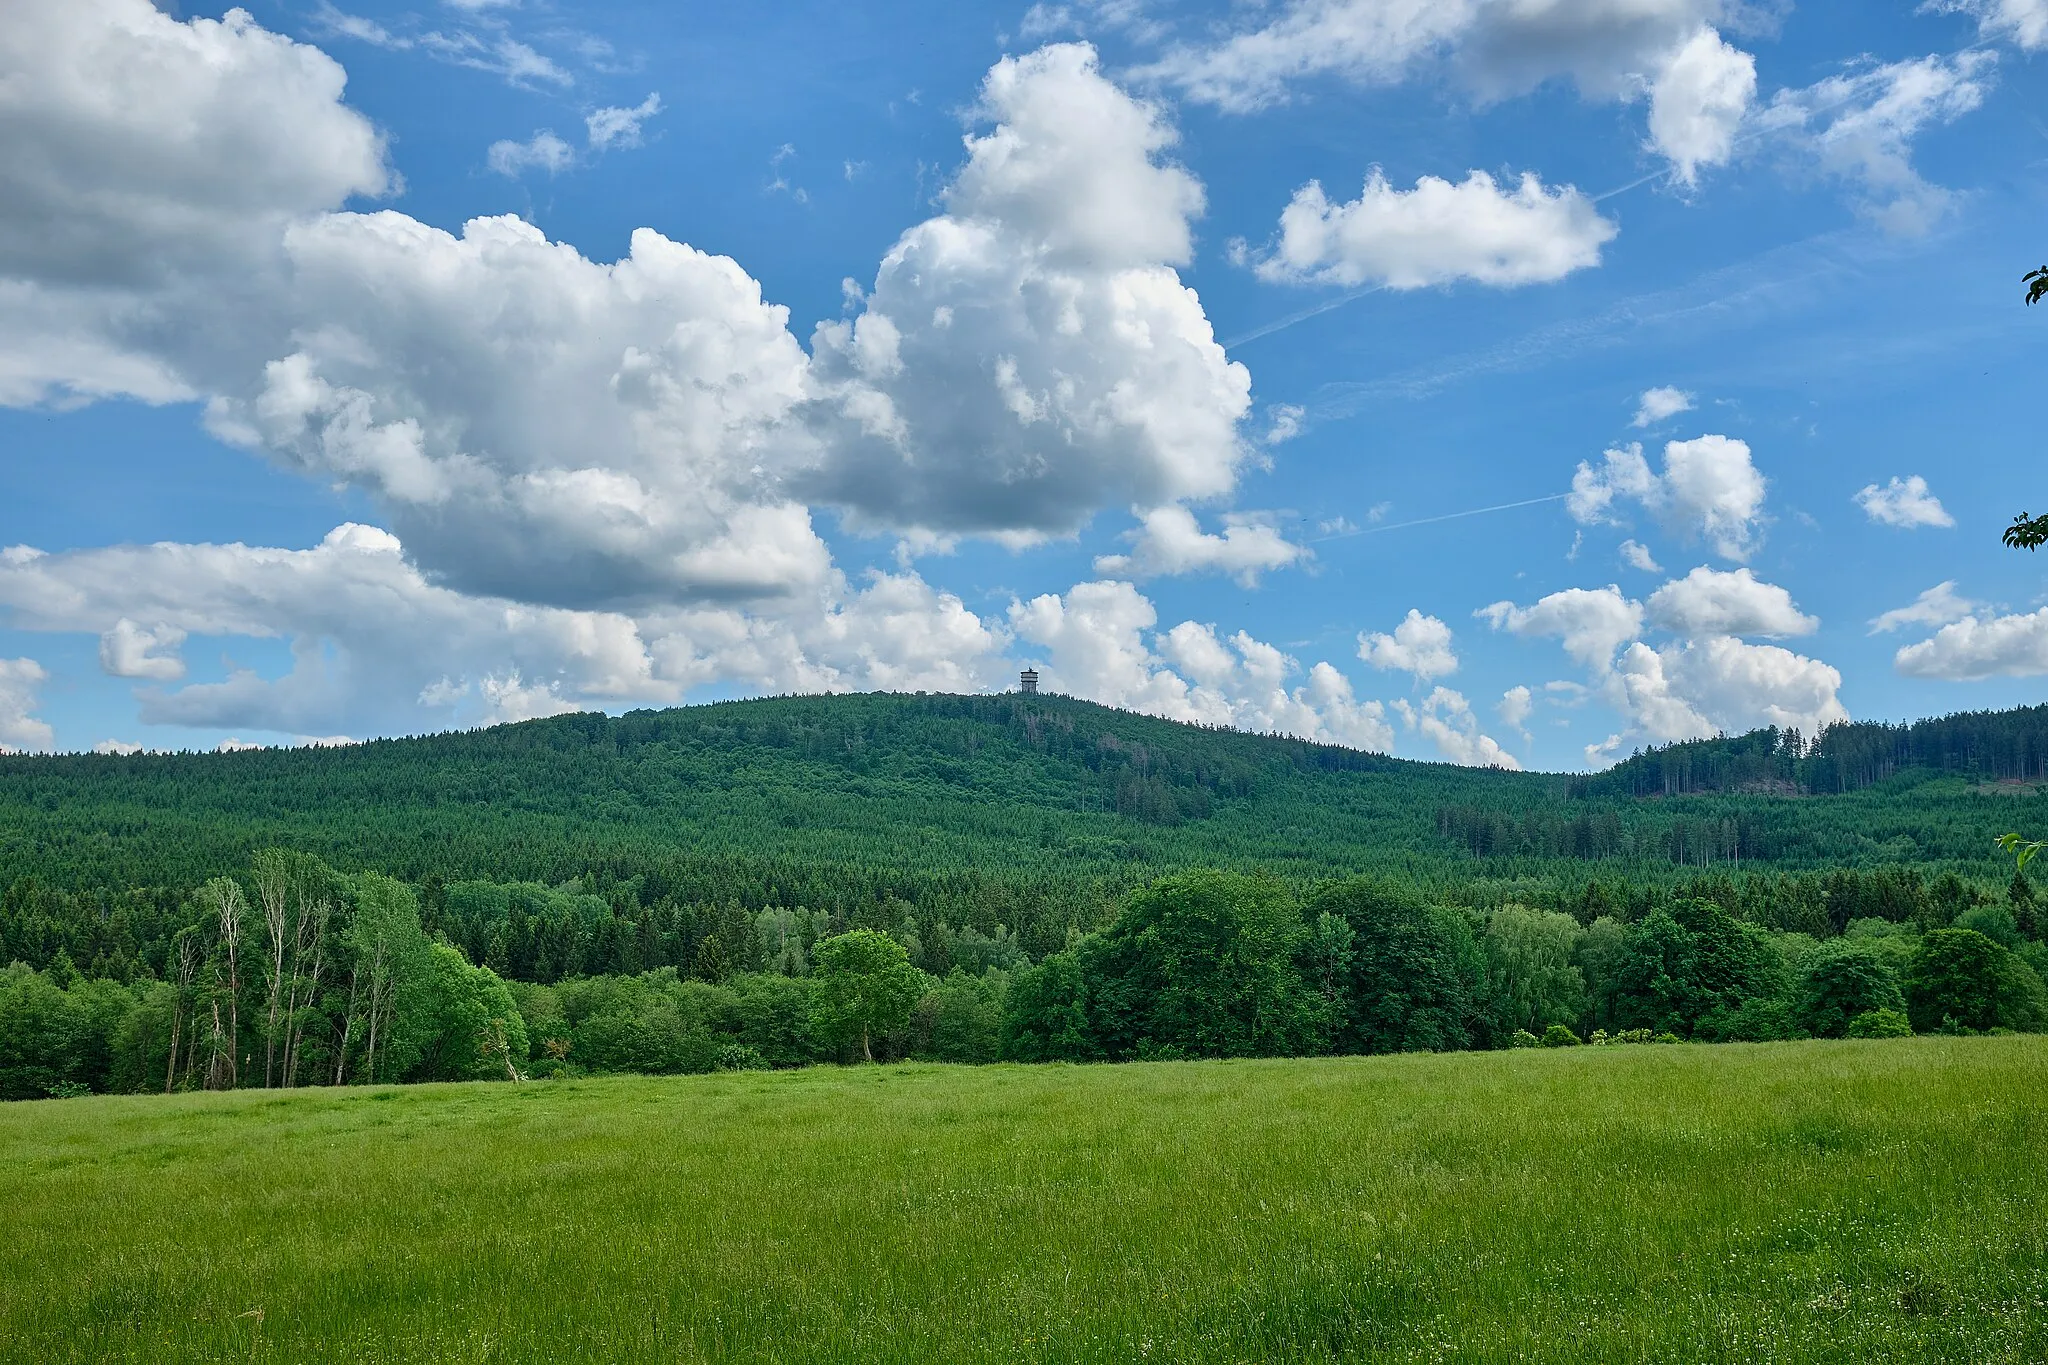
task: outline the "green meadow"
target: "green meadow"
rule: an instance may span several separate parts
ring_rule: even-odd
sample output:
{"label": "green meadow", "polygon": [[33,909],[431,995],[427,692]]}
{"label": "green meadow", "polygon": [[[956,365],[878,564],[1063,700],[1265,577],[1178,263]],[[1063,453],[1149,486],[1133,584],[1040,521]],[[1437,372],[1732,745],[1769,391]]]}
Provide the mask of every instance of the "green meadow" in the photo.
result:
{"label": "green meadow", "polygon": [[0,1106],[0,1325],[7,1360],[49,1362],[1104,1361],[2028,1361],[2048,1358],[2048,1040],[2017,1036],[1706,1046],[1632,1046],[1347,1059],[980,1067],[921,1065],[538,1082],[55,1100]]}

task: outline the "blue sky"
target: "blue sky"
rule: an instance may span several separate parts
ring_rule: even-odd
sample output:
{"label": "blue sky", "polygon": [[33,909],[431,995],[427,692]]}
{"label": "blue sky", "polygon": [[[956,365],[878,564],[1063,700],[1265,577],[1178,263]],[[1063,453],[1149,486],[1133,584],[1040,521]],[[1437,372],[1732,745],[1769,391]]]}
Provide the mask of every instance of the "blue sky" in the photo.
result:
{"label": "blue sky", "polygon": [[26,750],[300,743],[791,690],[999,690],[1028,662],[1060,690],[1157,713],[1459,761],[1574,769],[1692,734],[2033,703],[2048,667],[2039,563],[1997,544],[2003,523],[2038,502],[2039,381],[2048,317],[2020,306],[2019,274],[2048,258],[2048,0],[1882,5],[1661,0],[1320,0],[735,6],[509,3],[149,5],[143,0],[31,0],[0,44],[0,539],[0,744]]}

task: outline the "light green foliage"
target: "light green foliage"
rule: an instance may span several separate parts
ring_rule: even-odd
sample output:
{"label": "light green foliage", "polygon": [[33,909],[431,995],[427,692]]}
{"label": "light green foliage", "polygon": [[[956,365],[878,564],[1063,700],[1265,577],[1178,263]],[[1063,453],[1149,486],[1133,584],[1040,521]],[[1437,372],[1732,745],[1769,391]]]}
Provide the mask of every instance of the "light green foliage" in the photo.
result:
{"label": "light green foliage", "polygon": [[1911,1023],[1904,1013],[1891,1009],[1878,1009],[1859,1014],[1849,1022],[1845,1031],[1846,1037],[1862,1039],[1909,1037],[1913,1035]]}
{"label": "light green foliage", "polygon": [[1540,1038],[1540,1042],[1543,1047],[1549,1048],[1579,1046],[1582,1040],[1568,1027],[1562,1024],[1552,1024],[1546,1028]]}
{"label": "light green foliage", "polygon": [[854,1056],[872,1063],[875,1042],[905,1027],[916,1004],[925,992],[925,976],[909,964],[906,948],[884,933],[862,928],[818,943],[814,951],[812,1020],[815,1033],[828,1053]]}
{"label": "light green foliage", "polygon": [[319,1092],[102,1098],[0,1107],[0,1355],[39,1364],[588,1365],[667,1361],[994,1365],[998,1362],[1552,1365],[1747,1362],[1771,1365],[2039,1361],[2048,1357],[2047,1164],[2048,1040],[2020,1037],[1724,1048],[1596,1048],[1439,1056],[1046,1068],[898,1067]]}
{"label": "light green foliage", "polygon": [[2026,941],[2019,929],[2013,913],[2006,905],[1986,904],[1971,907],[1961,912],[1953,922],[1953,927],[1974,930],[2009,949],[2019,949]]}
{"label": "light green foliage", "polygon": [[524,1022],[504,982],[487,968],[470,965],[460,952],[445,944],[432,944],[428,949],[417,1014],[411,1016],[419,1041],[419,1059],[409,1070],[409,1078],[424,1080],[502,1080],[527,1061],[528,1040]]}
{"label": "light green foliage", "polygon": [[1576,1024],[1588,1005],[1584,975],[1572,961],[1583,932],[1572,916],[1509,905],[1490,915],[1482,942],[1486,954],[1488,989],[1498,1021],[1503,1029],[1541,1031],[1553,1023]]}

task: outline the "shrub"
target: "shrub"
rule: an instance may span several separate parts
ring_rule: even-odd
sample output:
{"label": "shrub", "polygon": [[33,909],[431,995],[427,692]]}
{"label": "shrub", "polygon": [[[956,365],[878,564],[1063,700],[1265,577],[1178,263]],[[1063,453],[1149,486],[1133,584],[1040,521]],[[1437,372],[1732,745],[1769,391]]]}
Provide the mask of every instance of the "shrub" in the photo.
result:
{"label": "shrub", "polygon": [[1524,1029],[1517,1029],[1510,1039],[1509,1046],[1513,1048],[1535,1048],[1542,1045],[1542,1040],[1532,1033]]}
{"label": "shrub", "polygon": [[1978,1032],[2000,1027],[2030,1031],[2043,1023],[2043,984],[2026,962],[1983,934],[1969,929],[1943,929],[1924,935],[1913,957],[1908,976],[1907,1013],[1917,1032],[1959,1028]]}
{"label": "shrub", "polygon": [[1887,1038],[1912,1036],[1913,1029],[1906,1015],[1896,1010],[1878,1009],[1859,1014],[1847,1024],[1845,1037],[1854,1038]]}
{"label": "shrub", "polygon": [[1897,975],[1885,953],[1864,941],[1837,939],[1813,948],[1803,959],[1794,992],[1793,1007],[1800,1023],[1816,1037],[1842,1037],[1853,1019],[1874,1011],[1904,1012],[1905,1002]]}
{"label": "shrub", "polygon": [[1545,1031],[1541,1039],[1541,1044],[1546,1047],[1563,1047],[1580,1045],[1581,1040],[1571,1029],[1562,1024],[1552,1024]]}

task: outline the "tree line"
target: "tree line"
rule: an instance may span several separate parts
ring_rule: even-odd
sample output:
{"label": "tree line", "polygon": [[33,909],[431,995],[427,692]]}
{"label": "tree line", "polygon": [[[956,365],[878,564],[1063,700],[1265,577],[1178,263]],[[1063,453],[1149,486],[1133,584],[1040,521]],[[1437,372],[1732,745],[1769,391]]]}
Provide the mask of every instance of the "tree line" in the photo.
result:
{"label": "tree line", "polygon": [[237,875],[211,878],[176,903],[160,955],[146,955],[125,980],[84,972],[62,946],[46,963],[16,960],[0,974],[0,1097],[541,1077],[606,1072],[670,1073],[912,1058],[971,1063],[1362,1054],[1604,1042],[1758,1040],[2048,1028],[2047,953],[2032,883],[2017,873],[2001,895],[1961,883],[1938,892],[1902,876],[1881,887],[1822,882],[1817,914],[1758,918],[1769,882],[1702,879],[1670,896],[1593,883],[1564,907],[1457,904],[1400,878],[1331,879],[1301,894],[1275,876],[1198,870],[1140,886],[1055,948],[1032,954],[1007,926],[926,925],[887,906],[863,922],[798,908],[693,907],[630,921],[590,887],[401,882],[378,873],[344,874],[305,854],[266,849]]}

